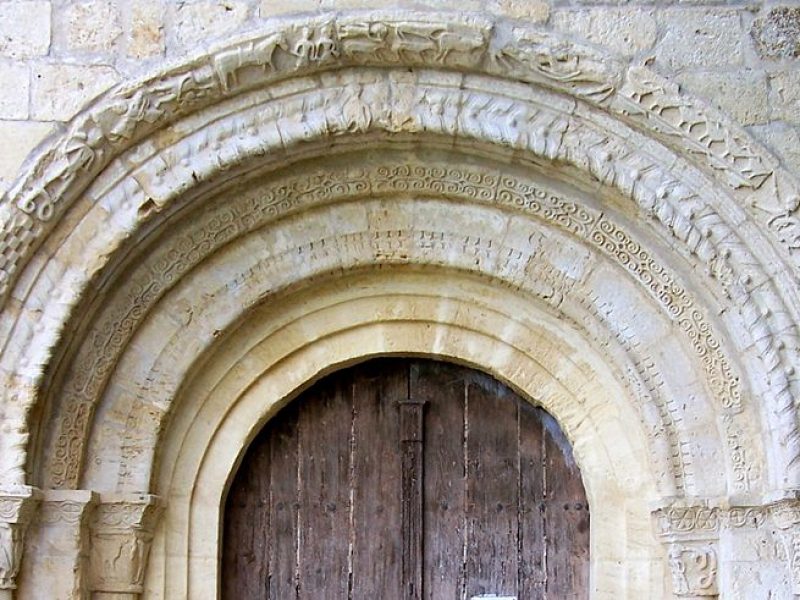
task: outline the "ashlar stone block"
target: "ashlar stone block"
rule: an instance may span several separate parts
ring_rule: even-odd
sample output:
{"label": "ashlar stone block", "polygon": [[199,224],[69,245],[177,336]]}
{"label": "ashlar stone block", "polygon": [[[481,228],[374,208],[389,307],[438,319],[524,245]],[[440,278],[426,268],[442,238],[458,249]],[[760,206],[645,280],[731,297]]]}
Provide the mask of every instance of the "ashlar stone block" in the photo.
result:
{"label": "ashlar stone block", "polygon": [[696,66],[718,67],[725,65],[742,64],[744,59],[744,48],[741,17],[738,11],[729,9],[701,9],[675,8],[662,12],[659,19],[663,35],[661,42],[657,46],[657,61],[674,70]]}
{"label": "ashlar stone block", "polygon": [[16,63],[0,64],[0,119],[28,119],[29,107],[30,70],[28,66]]}
{"label": "ashlar stone block", "polygon": [[765,74],[757,70],[737,70],[730,71],[693,71],[680,75],[678,79],[684,89],[692,94],[707,100],[734,118],[743,126],[763,124],[770,120],[770,109]]}
{"label": "ashlar stone block", "polygon": [[796,125],[800,125],[800,71],[788,70],[784,70],[775,73],[770,76],[770,98],[772,105],[774,118],[786,121]]}
{"label": "ashlar stone block", "polygon": [[205,41],[222,35],[235,29],[247,20],[249,9],[247,3],[235,0],[211,0],[206,1],[178,4],[175,10],[174,19],[176,37],[180,47],[189,47],[196,43]]}
{"label": "ashlar stone block", "polygon": [[617,9],[599,8],[588,10],[570,10],[554,12],[551,21],[554,29],[574,34],[596,44],[604,46],[621,55],[630,56],[652,47],[656,41],[657,29],[655,20],[650,11],[638,9]]}
{"label": "ashlar stone block", "polygon": [[85,103],[118,81],[119,76],[113,68],[106,66],[92,66],[65,64],[41,64],[34,68],[32,80],[32,101],[31,112],[32,118],[39,120],[65,121],[73,116]]}
{"label": "ashlar stone block", "polygon": [[165,49],[164,16],[165,10],[163,4],[157,0],[136,0],[130,3],[130,20],[127,38],[127,56],[137,59],[147,58],[163,54]]}
{"label": "ashlar stone block", "polygon": [[14,179],[20,167],[31,150],[37,146],[53,129],[53,123],[29,121],[0,121],[0,139],[13,140],[14,143],[0,144],[0,178],[9,181]]}
{"label": "ashlar stone block", "polygon": [[63,25],[66,29],[66,42],[69,50],[91,52],[106,52],[111,51],[122,33],[118,11],[116,5],[105,0],[93,0],[88,2],[74,2],[65,7],[63,18]]}
{"label": "ashlar stone block", "polygon": [[46,55],[49,50],[51,39],[51,3],[40,1],[12,1],[8,2],[0,2],[0,55],[12,58],[21,59]]}

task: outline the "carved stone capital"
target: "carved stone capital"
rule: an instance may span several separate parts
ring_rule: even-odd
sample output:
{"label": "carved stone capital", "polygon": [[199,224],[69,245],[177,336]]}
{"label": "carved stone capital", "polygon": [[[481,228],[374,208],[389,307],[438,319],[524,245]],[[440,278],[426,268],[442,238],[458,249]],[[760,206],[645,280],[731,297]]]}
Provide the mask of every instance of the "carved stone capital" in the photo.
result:
{"label": "carved stone capital", "polygon": [[669,563],[672,576],[673,592],[678,598],[718,597],[719,592],[718,581],[718,551],[716,542],[677,542],[669,544]]}
{"label": "carved stone capital", "polygon": [[675,503],[653,511],[657,535],[666,546],[672,578],[673,592],[678,598],[701,598],[718,597],[719,593],[718,568],[719,546],[719,533],[727,512],[717,507],[703,503]]}
{"label": "carved stone capital", "polygon": [[90,564],[91,564],[91,588],[93,592],[112,593],[139,594],[142,590],[146,565],[154,530],[163,508],[157,496],[147,495],[121,497],[103,497],[101,503],[96,507],[91,521],[92,537]]}
{"label": "carved stone capital", "polygon": [[25,532],[35,513],[40,499],[40,492],[35,488],[24,486],[20,486],[6,490],[0,490],[0,589],[16,589],[16,578],[21,564],[24,545]]}
{"label": "carved stone capital", "polygon": [[785,557],[791,578],[793,595],[800,596],[800,499],[793,498],[779,501],[773,504],[770,511],[773,524],[777,530],[777,534],[783,546],[785,553]]}

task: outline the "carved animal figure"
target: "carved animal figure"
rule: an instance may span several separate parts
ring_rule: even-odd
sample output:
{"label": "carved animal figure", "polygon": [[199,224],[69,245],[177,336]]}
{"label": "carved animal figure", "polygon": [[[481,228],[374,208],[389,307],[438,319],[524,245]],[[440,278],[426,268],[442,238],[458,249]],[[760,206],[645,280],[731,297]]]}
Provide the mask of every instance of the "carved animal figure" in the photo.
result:
{"label": "carved animal figure", "polygon": [[484,46],[486,41],[483,35],[478,32],[459,32],[445,30],[435,33],[434,38],[438,46],[438,51],[434,60],[444,63],[452,52],[468,54],[478,50]]}
{"label": "carved animal figure", "polygon": [[389,33],[389,27],[383,23],[354,23],[342,25],[339,31],[339,37],[342,42],[342,54],[349,57],[366,54],[374,54],[385,48],[387,43],[386,41]]}
{"label": "carved animal figure", "polygon": [[237,71],[248,66],[260,66],[265,70],[275,70],[273,61],[274,53],[279,47],[286,51],[288,46],[282,33],[276,33],[256,41],[252,41],[246,44],[220,53],[214,57],[214,68],[221,85],[224,91],[229,91],[232,86],[238,85]]}
{"label": "carved animal figure", "polygon": [[440,28],[418,23],[402,23],[394,27],[394,34],[390,46],[391,51],[401,59],[407,60],[416,56],[418,58],[426,52],[437,53],[438,49],[438,43],[435,35],[444,31]]}

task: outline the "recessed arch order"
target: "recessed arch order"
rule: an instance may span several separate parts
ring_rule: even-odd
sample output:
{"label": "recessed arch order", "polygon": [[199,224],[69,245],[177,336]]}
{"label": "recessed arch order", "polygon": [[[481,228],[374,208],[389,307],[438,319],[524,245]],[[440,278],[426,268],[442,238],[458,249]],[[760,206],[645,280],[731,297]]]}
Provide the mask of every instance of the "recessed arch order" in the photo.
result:
{"label": "recessed arch order", "polygon": [[[447,357],[491,372],[552,412],[574,443],[594,512],[609,519],[593,519],[593,586],[598,597],[639,597],[643,594],[713,595],[733,584],[746,561],[735,549],[737,536],[793,535],[787,521],[800,476],[800,439],[795,408],[798,300],[795,270],[796,182],[740,129],[650,70],[520,23],[474,15],[341,13],[273,24],[137,82],[122,84],[97,99],[42,148],[1,204],[3,233],[0,272],[3,389],[0,473],[14,507],[40,503],[41,523],[69,503],[88,513],[98,552],[129,543],[134,564],[121,574],[93,555],[81,581],[93,591],[197,598],[217,576],[215,545],[224,483],[250,438],[275,407],[323,373],[364,356],[401,353]],[[34,557],[18,564],[21,598],[40,567]],[[792,557],[761,559],[791,586]],[[253,389],[270,390],[270,406],[253,405]],[[28,544],[47,538],[49,526],[33,525]],[[595,526],[620,544],[601,544]],[[157,550],[146,567],[152,536]]]}

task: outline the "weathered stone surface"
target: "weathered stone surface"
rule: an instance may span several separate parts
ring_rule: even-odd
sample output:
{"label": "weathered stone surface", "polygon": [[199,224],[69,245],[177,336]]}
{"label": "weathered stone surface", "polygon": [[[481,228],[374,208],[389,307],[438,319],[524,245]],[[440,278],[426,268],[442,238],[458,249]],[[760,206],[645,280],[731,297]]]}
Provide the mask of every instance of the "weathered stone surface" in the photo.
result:
{"label": "weathered stone surface", "polygon": [[50,47],[51,35],[51,3],[40,1],[11,0],[0,2],[0,56],[22,59],[32,57],[46,55]]}
{"label": "weathered stone surface", "polygon": [[[285,14],[314,11],[321,7],[322,0],[297,0],[296,2],[291,0],[261,0],[260,5],[260,14],[263,18]],[[346,8],[363,8],[363,2],[360,0],[344,0],[352,4]],[[377,0],[375,8],[382,8],[385,4],[381,0]]]}
{"label": "weathered stone surface", "polygon": [[774,118],[787,121],[796,125],[800,125],[800,71],[793,71],[785,70],[770,74],[770,99],[773,111],[772,115]]}
{"label": "weathered stone surface", "polygon": [[498,14],[534,23],[546,23],[551,13],[550,2],[542,0],[492,0],[487,7]]}
{"label": "weathered stone surface", "polygon": [[766,124],[770,119],[770,105],[768,97],[766,75],[762,72],[749,70],[721,71],[694,71],[683,73],[677,78],[685,90],[701,98],[706,99],[735,118],[742,125]]}
{"label": "weathered stone surface", "polygon": [[781,158],[792,172],[800,173],[800,128],[786,123],[780,123],[774,122],[767,125],[756,126],[749,128],[753,135],[761,141]]}
{"label": "weathered stone surface", "polygon": [[0,140],[14,140],[14,143],[0,144],[0,178],[8,181],[12,180],[30,151],[43,139],[53,131],[53,123],[29,121],[12,121],[0,120]]}
{"label": "weathered stone surface", "polygon": [[590,10],[559,10],[552,13],[551,24],[557,30],[573,34],[626,56],[632,56],[653,46],[657,32],[656,23],[652,12],[639,9],[619,9],[598,8]]}
{"label": "weathered stone surface", "polygon": [[231,31],[245,22],[249,15],[250,8],[248,4],[241,0],[200,0],[202,1],[179,3],[174,7],[174,20],[175,34],[180,48],[187,48],[194,44],[211,40]]}
{"label": "weathered stone surface", "polygon": [[31,97],[31,118],[39,120],[63,121],[72,117],[88,98],[92,98],[118,81],[119,77],[114,68],[103,66],[84,66],[65,64],[40,64],[33,67]]}
{"label": "weathered stone surface", "polygon": [[66,43],[69,50],[98,53],[103,52],[107,53],[113,50],[122,32],[119,13],[116,3],[110,3],[105,0],[91,0],[85,1],[71,2],[62,8],[62,27],[66,34]]}
{"label": "weathered stone surface", "polygon": [[134,0],[130,2],[129,13],[129,22],[126,53],[130,57],[136,59],[148,58],[163,54],[165,50],[164,16],[167,10],[159,0]]}
{"label": "weathered stone surface", "polygon": [[740,13],[734,10],[726,9],[711,10],[707,9],[679,9],[673,8],[660,12],[659,24],[663,32],[662,38],[657,47],[656,59],[673,71],[687,67],[706,66],[712,68],[742,63],[744,59],[744,46]]}
{"label": "weathered stone surface", "polygon": [[0,65],[0,119],[27,119],[29,115],[30,70],[27,65],[13,63]]}
{"label": "weathered stone surface", "polygon": [[[372,354],[431,355],[467,362],[496,375],[547,408],[565,425],[592,496],[595,584],[603,598],[788,596],[792,561],[783,548],[800,536],[794,518],[776,539],[765,516],[772,495],[800,488],[800,434],[796,412],[800,242],[798,73],[786,52],[791,27],[742,1],[302,0],[58,0],[50,55],[49,2],[0,1],[0,15],[31,14],[36,31],[0,19],[0,193],[17,180],[0,208],[0,369],[0,480],[89,489],[48,496],[15,600],[35,600],[91,594],[203,599],[216,594],[220,497],[253,427],[318,374]],[[132,517],[154,485],[166,491],[166,526],[159,533]],[[84,525],[110,489],[131,493],[95,533],[90,561]],[[123,68],[133,82],[87,108],[67,125],[60,124],[118,79]],[[49,152],[21,175],[23,157],[55,128],[61,132],[41,148]],[[0,527],[1,542],[19,554],[11,529]],[[652,500],[667,508],[652,524]]]}
{"label": "weathered stone surface", "polygon": [[764,58],[771,59],[786,59],[800,57],[800,7],[796,6],[787,5],[773,7],[755,19],[750,32],[759,55]]}

